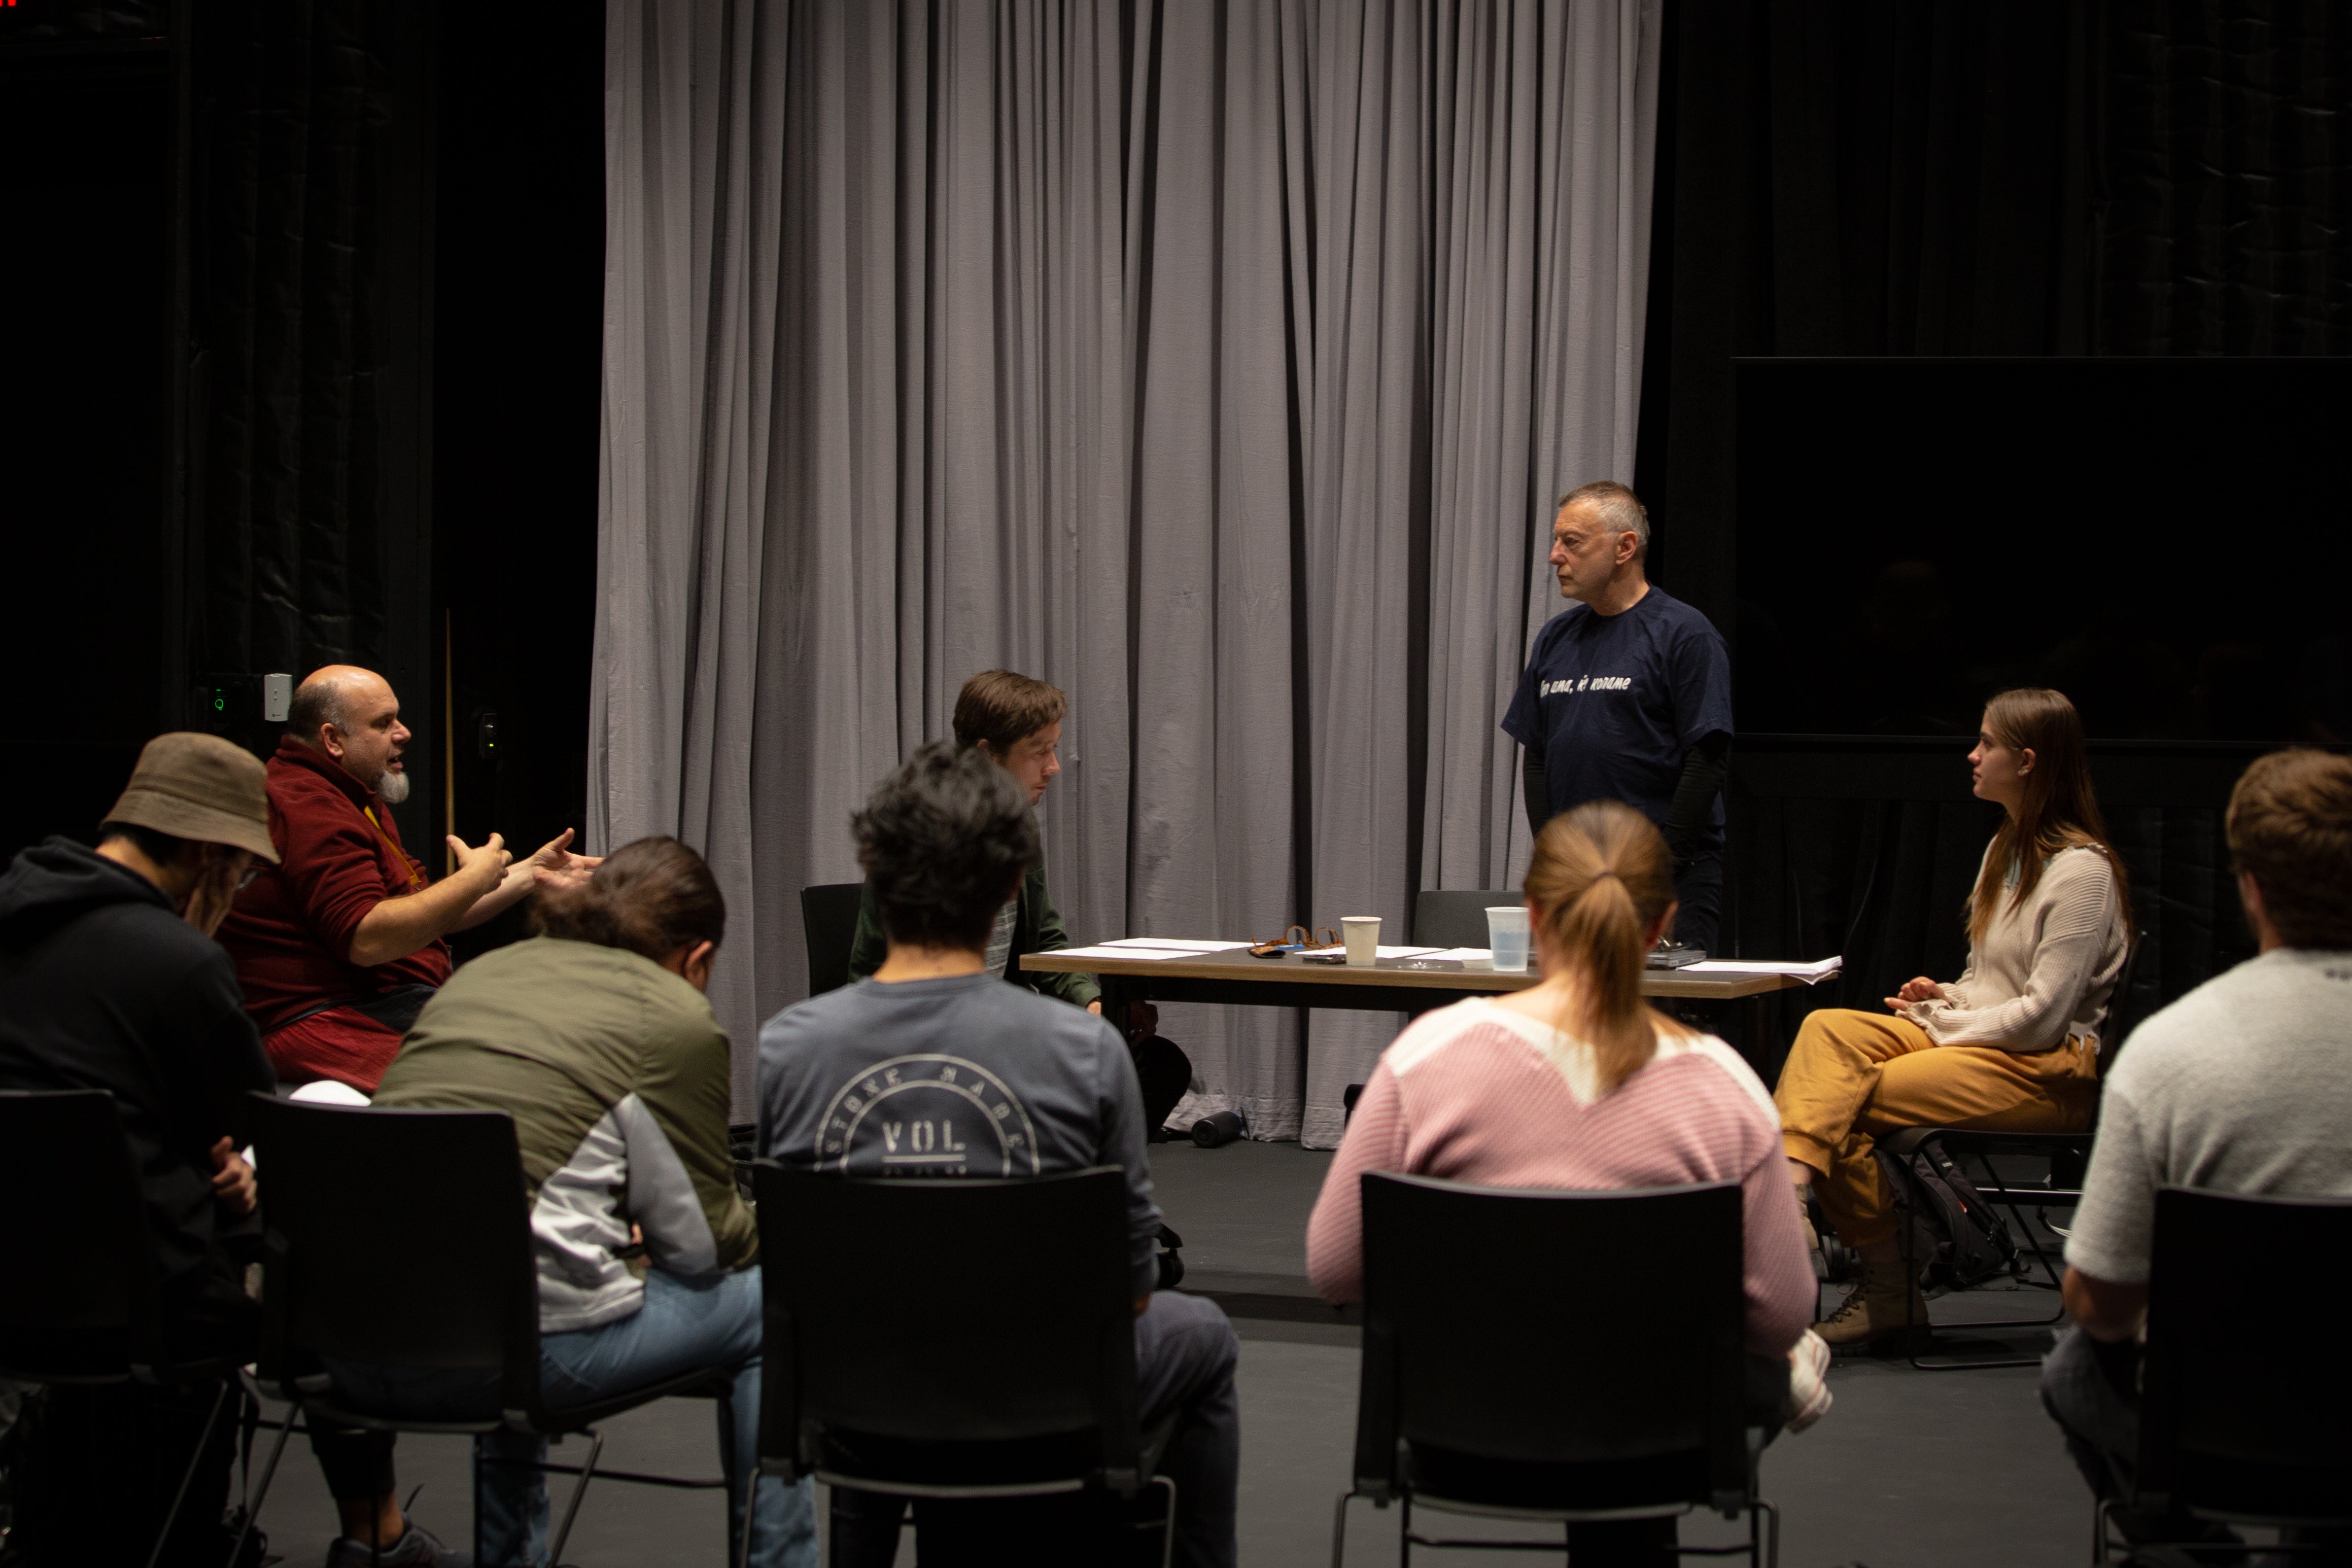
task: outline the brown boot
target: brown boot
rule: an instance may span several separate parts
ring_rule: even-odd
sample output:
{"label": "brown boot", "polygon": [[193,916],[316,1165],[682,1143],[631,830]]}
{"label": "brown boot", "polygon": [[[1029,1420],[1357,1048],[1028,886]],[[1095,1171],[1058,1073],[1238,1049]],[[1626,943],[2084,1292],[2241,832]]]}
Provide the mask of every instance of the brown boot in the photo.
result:
{"label": "brown boot", "polygon": [[[1927,1336],[1928,1307],[1908,1267],[1900,1259],[1885,1262],[1863,1261],[1857,1283],[1836,1312],[1813,1330],[1832,1347],[1842,1350],[1891,1344],[1904,1351]],[[1906,1341],[1906,1299],[1909,1322],[1916,1328],[1910,1343]]]}

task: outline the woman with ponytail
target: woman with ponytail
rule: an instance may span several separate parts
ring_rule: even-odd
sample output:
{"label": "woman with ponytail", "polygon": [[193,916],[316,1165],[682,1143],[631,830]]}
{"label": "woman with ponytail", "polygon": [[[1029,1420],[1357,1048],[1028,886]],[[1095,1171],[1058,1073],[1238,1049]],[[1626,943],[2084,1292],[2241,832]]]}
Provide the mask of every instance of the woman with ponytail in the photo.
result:
{"label": "woman with ponytail", "polygon": [[[1360,1299],[1363,1288],[1360,1177],[1366,1170],[1418,1174],[1498,1187],[1617,1189],[1736,1181],[1744,1190],[1748,1347],[1759,1364],[1760,1416],[1778,1423],[1789,1382],[1789,1358],[1817,1301],[1768,1093],[1748,1066],[1719,1039],[1699,1035],[1643,1003],[1639,990],[1646,954],[1670,928],[1675,914],[1671,859],[1661,833],[1641,812],[1616,801],[1594,801],[1551,819],[1539,834],[1524,887],[1542,983],[1505,998],[1469,999],[1420,1018],[1391,1044],[1367,1082],[1308,1225],[1308,1270],[1318,1292],[1334,1303]],[[1800,1404],[1801,1415],[1817,1414],[1826,1402]]]}
{"label": "woman with ponytail", "polygon": [[1864,1344],[1902,1335],[1906,1322],[1927,1322],[1925,1300],[1900,1261],[1894,1200],[1873,1153],[1874,1137],[1906,1126],[1938,1125],[2021,1132],[2080,1132],[2091,1124],[2100,1036],[2127,949],[2130,904],[2126,873],[2112,849],[2089,778],[2082,722],[2069,699],[2053,689],[2024,688],[1998,694],[1987,707],[1971,761],[1976,796],[2002,804],[2007,816],[1988,847],[1965,912],[1972,945],[1966,970],[1955,983],[1916,977],[1885,1000],[1887,1013],[1823,1009],[1806,1018],[1775,1090],[1790,1174],[1801,1190],[1810,1185],[1839,1237],[1863,1256],[1861,1282],[1817,1332],[1832,1345]]}

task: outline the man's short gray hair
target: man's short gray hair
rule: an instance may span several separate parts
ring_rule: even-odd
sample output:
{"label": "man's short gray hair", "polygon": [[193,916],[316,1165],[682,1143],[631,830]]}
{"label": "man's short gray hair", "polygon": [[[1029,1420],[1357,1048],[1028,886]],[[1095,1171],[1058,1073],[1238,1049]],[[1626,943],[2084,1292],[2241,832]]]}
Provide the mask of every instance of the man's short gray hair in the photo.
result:
{"label": "man's short gray hair", "polygon": [[347,734],[352,728],[348,700],[350,675],[320,673],[303,681],[293,695],[288,711],[287,732],[315,748],[321,726],[330,723]]}
{"label": "man's short gray hair", "polygon": [[1636,558],[1645,557],[1650,537],[1649,520],[1645,508],[1630,487],[1614,480],[1600,480],[1583,485],[1561,497],[1555,509],[1555,516],[1571,505],[1590,504],[1596,509],[1604,526],[1615,533],[1633,533],[1636,538]]}

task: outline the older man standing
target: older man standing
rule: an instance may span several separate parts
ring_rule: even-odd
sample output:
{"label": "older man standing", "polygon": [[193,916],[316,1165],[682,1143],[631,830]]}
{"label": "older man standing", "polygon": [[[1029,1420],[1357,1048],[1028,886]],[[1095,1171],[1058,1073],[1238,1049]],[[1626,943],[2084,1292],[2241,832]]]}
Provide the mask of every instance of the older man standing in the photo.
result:
{"label": "older man standing", "polygon": [[270,836],[282,859],[242,894],[218,937],[236,960],[239,983],[275,1071],[289,1082],[333,1079],[372,1094],[418,1012],[452,970],[446,935],[488,920],[529,894],[536,873],[560,875],[584,871],[598,862],[569,853],[570,830],[516,864],[495,832],[478,848],[447,838],[458,869],[437,883],[405,850],[389,807],[405,800],[409,785],[401,756],[412,734],[400,721],[398,698],[381,674],[352,666],[331,664],[308,675],[292,697],[288,731],[267,768]]}
{"label": "older man standing", "polygon": [[1551,816],[1591,800],[1622,800],[1659,824],[1673,855],[1679,912],[1675,940],[1708,951],[1715,947],[1722,883],[1723,816],[1720,798],[1732,730],[1729,671],[1724,640],[1705,615],[1647,582],[1644,562],[1650,534],[1646,511],[1629,487],[1601,480],[1570,492],[1556,508],[1550,559],[1564,598],[1579,601],[1543,626],[1501,727],[1524,747],[1524,800],[1531,830],[1538,832]]}

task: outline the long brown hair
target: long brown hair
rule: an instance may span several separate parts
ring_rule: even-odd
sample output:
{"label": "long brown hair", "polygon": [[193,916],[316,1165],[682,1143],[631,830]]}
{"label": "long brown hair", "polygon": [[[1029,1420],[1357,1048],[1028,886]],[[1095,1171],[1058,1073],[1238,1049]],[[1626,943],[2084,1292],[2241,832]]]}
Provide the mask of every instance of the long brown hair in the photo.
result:
{"label": "long brown hair", "polygon": [[2118,901],[2129,925],[2130,896],[2127,874],[2111,842],[2089,776],[2083,724],[2074,704],[2060,692],[2046,688],[2016,688],[1995,695],[1986,706],[1984,727],[1994,741],[2013,750],[2033,750],[2036,766],[2026,776],[2022,799],[2014,815],[2006,816],[1994,837],[1968,908],[1971,942],[1981,941],[1997,911],[2002,891],[2014,869],[2017,883],[2009,904],[2020,909],[2038,884],[2049,857],[2069,847],[2088,846],[2103,851],[2115,878]]}
{"label": "long brown hair", "polygon": [[1679,1035],[1687,1031],[1642,1000],[1640,987],[1646,954],[1643,932],[1675,902],[1670,861],[1664,838],[1647,818],[1623,803],[1596,800],[1551,819],[1538,836],[1524,885],[1552,956],[1570,966],[1580,1016],[1563,1021],[1562,1032],[1575,1034],[1591,1045],[1605,1092],[1653,1059],[1660,1030]]}

